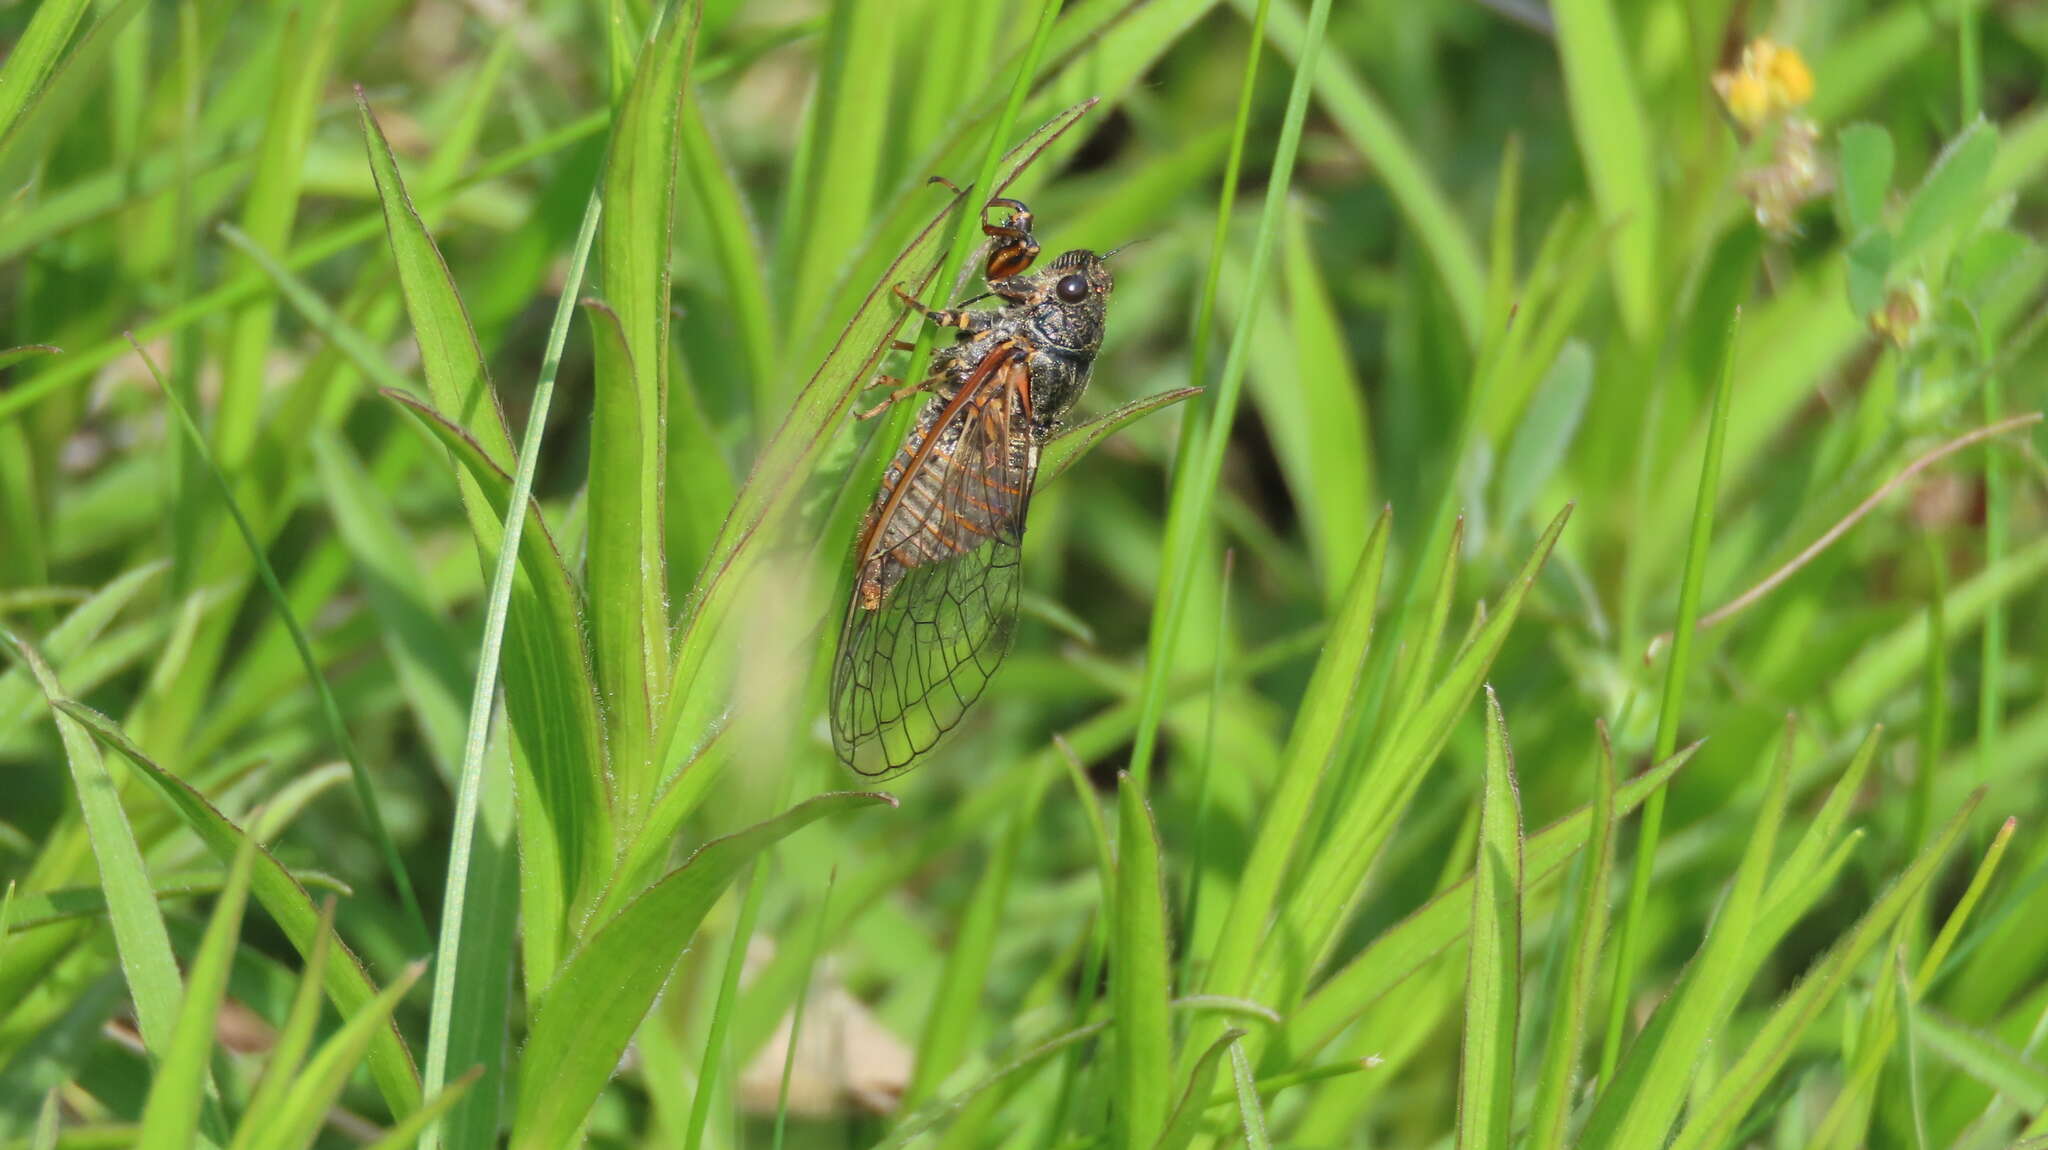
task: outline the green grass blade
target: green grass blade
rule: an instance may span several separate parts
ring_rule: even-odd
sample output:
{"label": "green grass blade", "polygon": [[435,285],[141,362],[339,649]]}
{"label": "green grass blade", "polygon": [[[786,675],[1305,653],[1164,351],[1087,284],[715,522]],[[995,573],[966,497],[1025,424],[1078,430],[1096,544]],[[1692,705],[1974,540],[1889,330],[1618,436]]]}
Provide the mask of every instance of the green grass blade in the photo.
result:
{"label": "green grass blade", "polygon": [[1272,1144],[1268,1134],[1265,1114],[1258,1095],[1258,1088],[1251,1063],[1240,1044],[1233,1044],[1230,1048],[1233,1076],[1243,1133],[1248,1150],[1271,1150]]}
{"label": "green grass blade", "polygon": [[[1383,932],[1374,942],[1330,976],[1288,1018],[1281,1043],[1297,1057],[1322,1047],[1363,1011],[1464,935],[1471,921],[1471,875],[1447,887],[1403,921]],[[1559,875],[1592,836],[1592,807],[1584,807],[1531,836],[1525,844],[1523,864],[1525,890],[1533,890],[1553,876]],[[1690,760],[1697,746],[1684,750],[1618,787],[1614,802],[1615,818],[1625,817]]]}
{"label": "green grass blade", "polygon": [[1914,1017],[1917,1009],[1910,976],[1906,972],[1906,957],[1902,946],[1893,955],[1896,983],[1897,1007],[1905,1053],[1904,1068],[1907,1084],[1907,1102],[1911,1118],[1914,1150],[1929,1150],[1930,1145],[1924,1104],[1921,1093],[1918,1046],[1915,1036]]}
{"label": "green grass blade", "polygon": [[1312,838],[1317,795],[1331,764],[1340,757],[1355,714],[1373,634],[1392,521],[1391,510],[1383,510],[1366,540],[1301,702],[1275,780],[1208,968],[1204,989],[1215,994],[1244,994],[1253,990],[1249,980],[1290,865]]}
{"label": "green grass blade", "polygon": [[[1360,79],[1351,62],[1338,52],[1317,55],[1314,64],[1315,93],[1321,106],[1338,130],[1365,156],[1426,251],[1449,299],[1468,344],[1478,345],[1482,328],[1487,274],[1476,243],[1454,207],[1458,201],[1430,173],[1421,155],[1387,108]],[[1265,36],[1301,70],[1305,48],[1320,41],[1319,30],[1311,41],[1311,29],[1317,28],[1314,4],[1306,22],[1289,0],[1274,0]],[[1241,12],[1256,0],[1234,0]]]}
{"label": "green grass blade", "polygon": [[1357,901],[1365,875],[1458,719],[1484,679],[1570,514],[1569,506],[1554,519],[1492,613],[1436,685],[1401,722],[1358,786],[1342,798],[1321,852],[1313,858],[1287,904],[1282,929],[1299,942],[1300,950],[1285,966],[1276,948],[1269,948],[1251,992],[1257,997],[1264,982],[1279,975],[1299,986],[1327,957]]}
{"label": "green grass blade", "polygon": [[276,1150],[303,1150],[313,1144],[333,1107],[376,1035],[390,1029],[393,1011],[425,970],[425,962],[413,962],[386,988],[354,1014],[312,1054],[281,1102],[273,1128],[262,1132],[265,1146]]}
{"label": "green grass blade", "polygon": [[1185,387],[1169,390],[1134,400],[1104,414],[1064,428],[1047,443],[1041,455],[1036,483],[1040,489],[1050,484],[1081,458],[1111,436],[1145,416],[1201,394],[1201,388]]}
{"label": "green grass blade", "polygon": [[[219,860],[231,860],[247,837],[196,790],[155,763],[110,718],[73,700],[64,700],[58,705],[97,739],[122,754],[159,793]],[[253,895],[302,955],[309,955],[320,935],[320,917],[309,894],[274,857],[260,848],[251,881]],[[372,1038],[368,1053],[371,1075],[393,1113],[409,1113],[419,1105],[419,1086],[411,1055],[395,1027],[385,1027]],[[378,993],[360,962],[337,938],[334,945],[347,961],[326,965],[326,986],[329,997],[345,1016],[360,1012]]]}
{"label": "green grass blade", "polygon": [[136,343],[136,349],[188,437],[198,460],[211,476],[250,553],[253,563],[280,619],[288,629],[307,676],[319,700],[321,714],[333,742],[348,763],[358,803],[399,894],[410,927],[420,943],[431,937],[411,880],[382,815],[374,785],[358,751],[339,703],[320,669],[317,657],[265,552],[264,544],[243,512],[235,496],[232,484],[208,447],[205,435],[176,391],[166,383],[150,356]]}
{"label": "green grass blade", "polygon": [[82,725],[60,705],[65,696],[54,672],[38,651],[10,631],[0,627],[0,644],[31,674],[47,699],[59,732],[105,895],[116,948],[145,1044],[152,1051],[167,1052],[183,992],[167,932],[128,816],[122,806],[118,788],[97,746]]}
{"label": "green grass blade", "polygon": [[[518,552],[522,576],[513,588],[507,632],[514,639],[505,659],[505,707],[522,781],[520,786],[525,976],[530,988],[545,985],[559,961],[576,914],[588,908],[612,862],[614,836],[601,724],[575,595],[544,531],[523,531]],[[507,475],[514,462],[512,444],[480,346],[449,271],[405,189],[395,158],[363,95],[357,94],[359,118],[433,407],[467,435],[463,443],[449,443],[459,464],[456,479],[482,564],[487,570],[502,550],[505,496],[492,501],[490,472]],[[586,210],[586,225],[594,220],[595,206]]]}
{"label": "green grass blade", "polygon": [[[557,371],[601,211],[599,198],[591,196],[557,307],[518,456],[518,467],[505,503],[503,538],[494,561],[477,676],[471,700],[459,780],[436,962],[423,1093],[438,1096],[451,1071],[480,1066],[493,1081],[450,1122],[448,1144],[462,1148],[494,1146],[498,1132],[496,1076],[501,1075],[509,1016],[510,962],[517,925],[493,893],[503,888],[501,869],[515,864],[500,850],[489,853],[486,867],[472,876],[478,825],[484,801],[486,754],[497,692],[498,671],[527,516],[510,515],[509,508],[528,506]],[[443,1128],[430,1122],[421,1143],[435,1146]],[[473,882],[478,901],[473,916],[469,906]]]}
{"label": "green grass blade", "polygon": [[1200,1131],[1203,1118],[1210,1101],[1211,1086],[1222,1058],[1246,1032],[1232,1027],[1218,1037],[1195,1061],[1188,1079],[1188,1085],[1160,1137],[1154,1150],[1185,1150]]}
{"label": "green grass blade", "polygon": [[1166,908],[1157,831],[1140,786],[1128,775],[1121,777],[1118,798],[1118,838],[1116,899],[1110,929],[1110,1007],[1118,1026],[1113,1037],[1113,1071],[1118,1139],[1129,1150],[1151,1150],[1165,1129],[1171,1098],[1173,1052],[1168,1013],[1170,994]]}
{"label": "green grass blade", "polygon": [[1055,1056],[1103,1033],[1110,1028],[1110,1020],[1104,1020],[1070,1030],[1039,1042],[1003,1064],[975,1084],[953,1095],[926,1105],[903,1119],[882,1139],[875,1144],[874,1150],[899,1150],[965,1108],[977,1098],[1043,1066]]}
{"label": "green grass blade", "polygon": [[366,1146],[364,1150],[404,1150],[418,1145],[428,1124],[443,1119],[449,1111],[463,1100],[485,1074],[485,1067],[477,1066],[448,1083],[446,1087],[426,1101],[419,1109],[395,1122],[383,1135]]}
{"label": "green grass blade", "polygon": [[[1718,356],[1719,368],[1710,419],[1710,428],[1694,505],[1688,550],[1660,708],[1653,756],[1662,759],[1675,749],[1680,710],[1684,697],[1710,544],[1732,393],[1736,338],[1741,316],[1738,308],[1729,324]],[[1599,1079],[1610,1081],[1620,1053],[1634,973],[1636,940],[1648,898],[1650,874],[1661,834],[1665,797],[1658,793],[1644,806],[1627,899],[1619,928],[1608,1015],[1601,1051]]]}
{"label": "green grass blade", "polygon": [[1505,724],[1497,698],[1487,690],[1486,763],[1474,881],[1459,1095],[1457,1146],[1485,1150],[1508,1147],[1512,1123],[1519,1000],[1523,849],[1519,798]]}
{"label": "green grass blade", "polygon": [[[315,124],[315,114],[337,43],[337,26],[343,6],[340,0],[321,0],[286,13],[284,37],[278,46],[263,132],[239,227],[255,246],[274,251],[287,247],[299,206],[306,157]],[[242,472],[258,437],[278,301],[267,294],[246,303],[230,317],[214,426],[213,452],[223,468],[233,475]]]}
{"label": "green grass blade", "polygon": [[253,1150],[257,1138],[272,1130],[281,1113],[282,1105],[313,1042],[322,1010],[322,982],[334,935],[335,899],[324,902],[310,952],[306,955],[304,969],[283,1026],[279,1030],[263,1075],[243,1110],[230,1150]]}
{"label": "green grass blade", "polygon": [[1011,882],[1027,839],[1038,827],[1037,810],[1044,783],[1040,783],[1016,812],[995,843],[975,885],[948,950],[937,989],[919,1041],[911,1085],[903,1094],[903,1104],[910,1109],[933,1096],[950,1072],[960,1064],[976,1026],[980,1024],[980,1008],[998,936],[1008,917]]}
{"label": "green grass blade", "polygon": [[216,1023],[240,933],[243,910],[248,897],[255,843],[245,839],[232,864],[227,885],[217,901],[198,950],[191,963],[180,1010],[172,1032],[170,1045],[160,1059],[144,1107],[136,1145],[144,1150],[180,1150],[193,1144],[199,1134]]}
{"label": "green grass blade", "polygon": [[654,794],[663,765],[651,755],[655,702],[665,693],[669,664],[663,504],[670,377],[670,259],[674,230],[674,195],[682,104],[690,86],[699,4],[670,2],[644,45],[618,112],[604,174],[606,221],[600,235],[600,295],[616,317],[619,345],[599,332],[589,476],[589,616],[596,677],[602,695],[615,804],[626,836],[634,832]]}
{"label": "green grass blade", "polygon": [[1610,251],[1619,309],[1631,337],[1640,343],[1651,338],[1664,303],[1658,281],[1659,206],[1650,131],[1619,21],[1609,0],[1560,0],[1552,10],[1578,149],[1604,224],[1614,231]]}
{"label": "green grass blade", "polygon": [[710,843],[592,932],[566,961],[538,1005],[521,1058],[517,1108],[511,1144],[516,1150],[551,1148],[569,1143],[616,1067],[618,1060],[701,920],[740,869],[779,839],[826,815],[892,802],[886,795],[851,793],[815,797],[768,821]]}
{"label": "green grass blade", "polygon": [[1851,929],[1842,936],[1793,991],[1774,1007],[1741,1056],[1689,1111],[1687,1122],[1671,1145],[1671,1150],[1703,1150],[1724,1145],[1796,1048],[1801,1036],[1847,983],[1857,965],[1887,935],[1943,861],[1984,796],[1980,788],[1935,839]]}
{"label": "green grass blade", "polygon": [[1218,384],[1203,395],[1201,439],[1187,439],[1178,464],[1165,534],[1164,563],[1150,627],[1138,733],[1131,758],[1133,777],[1141,791],[1149,787],[1150,768],[1176,645],[1191,601],[1190,587],[1203,541],[1210,528],[1217,487],[1248,364],[1254,318],[1258,314],[1297,156],[1320,49],[1330,10],[1330,0],[1314,0],[1273,159],[1255,240],[1243,303]]}
{"label": "green grass blade", "polygon": [[39,5],[16,41],[0,71],[0,139],[4,139],[14,128],[31,101],[62,62],[65,50],[84,15],[92,6],[88,0],[51,0]]}
{"label": "green grass blade", "polygon": [[1563,1150],[1587,1014],[1593,996],[1608,917],[1608,899],[1614,859],[1614,825],[1616,817],[1616,779],[1613,750],[1604,722],[1597,729],[1595,794],[1570,935],[1544,1046],[1536,1098],[1530,1121],[1530,1150]]}
{"label": "green grass blade", "polygon": [[1733,886],[1696,958],[1683,975],[1679,988],[1660,1007],[1662,1019],[1640,1037],[1614,1079],[1602,1079],[1602,1093],[1579,1144],[1586,1150],[1663,1144],[1690,1092],[1692,1075],[1703,1053],[1724,1027],[1762,955],[1756,953],[1754,927],[1765,892],[1779,830],[1785,816],[1794,739],[1788,719],[1786,735],[1768,777],[1762,809],[1748,835]]}

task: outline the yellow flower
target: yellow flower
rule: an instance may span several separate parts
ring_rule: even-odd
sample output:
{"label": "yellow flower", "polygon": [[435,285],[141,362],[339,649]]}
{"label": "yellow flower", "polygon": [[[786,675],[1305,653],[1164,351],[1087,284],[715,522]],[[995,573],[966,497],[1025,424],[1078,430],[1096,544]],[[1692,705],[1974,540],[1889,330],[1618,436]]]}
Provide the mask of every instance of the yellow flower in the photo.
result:
{"label": "yellow flower", "polygon": [[1713,84],[1732,118],[1746,130],[1754,131],[1772,117],[1791,112],[1809,101],[1814,92],[1814,78],[1803,57],[1794,49],[1780,45],[1767,38],[1759,38],[1746,46],[1736,67],[1714,74]]}
{"label": "yellow flower", "polygon": [[1789,111],[1804,105],[1813,97],[1814,79],[1804,59],[1795,49],[1779,46],[1767,40],[1758,40],[1756,46],[1759,67],[1765,76],[1774,110]]}

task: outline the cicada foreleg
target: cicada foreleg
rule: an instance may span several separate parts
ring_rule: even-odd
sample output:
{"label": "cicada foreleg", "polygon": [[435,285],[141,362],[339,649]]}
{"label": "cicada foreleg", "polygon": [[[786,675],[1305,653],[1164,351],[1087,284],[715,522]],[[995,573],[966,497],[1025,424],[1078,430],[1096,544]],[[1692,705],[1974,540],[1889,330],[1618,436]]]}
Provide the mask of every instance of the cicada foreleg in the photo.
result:
{"label": "cicada foreleg", "polygon": [[[1032,232],[1033,214],[1022,201],[999,196],[983,206],[981,224],[984,234],[992,238],[993,242],[985,262],[985,276],[991,282],[1023,274],[1032,266],[1041,249]],[[1004,223],[990,222],[989,211],[998,207],[1009,209],[1010,215]]]}

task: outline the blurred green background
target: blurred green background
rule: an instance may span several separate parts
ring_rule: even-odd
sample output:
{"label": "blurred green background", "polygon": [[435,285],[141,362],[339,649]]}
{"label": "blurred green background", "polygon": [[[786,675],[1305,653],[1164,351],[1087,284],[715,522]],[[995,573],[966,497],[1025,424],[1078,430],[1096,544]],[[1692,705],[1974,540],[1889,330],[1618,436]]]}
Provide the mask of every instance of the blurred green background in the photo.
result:
{"label": "blurred green background", "polygon": [[[0,1145],[342,1145],[421,1136],[454,1144],[1094,1146],[2005,1146],[2048,1135],[2048,871],[2041,455],[2048,6],[1976,0],[1069,0],[470,0],[16,0],[1,7],[0,533]],[[821,700],[856,527],[907,417],[847,419],[872,374],[906,369],[889,284],[972,296],[978,195],[928,186],[1012,173],[1048,252],[1125,244],[1095,377],[1032,505],[1016,649],[970,719],[871,811],[832,799],[660,877],[698,847],[820,793],[867,788],[833,760]],[[508,609],[489,600],[522,432],[535,500]],[[292,1004],[332,891],[338,948]],[[472,704],[503,633],[502,722]],[[1621,781],[1704,739],[1680,770],[1613,791],[1601,740]],[[380,1011],[369,998],[425,957],[428,972]],[[420,1100],[484,1065],[446,1117]],[[246,916],[233,859],[258,839]]]}

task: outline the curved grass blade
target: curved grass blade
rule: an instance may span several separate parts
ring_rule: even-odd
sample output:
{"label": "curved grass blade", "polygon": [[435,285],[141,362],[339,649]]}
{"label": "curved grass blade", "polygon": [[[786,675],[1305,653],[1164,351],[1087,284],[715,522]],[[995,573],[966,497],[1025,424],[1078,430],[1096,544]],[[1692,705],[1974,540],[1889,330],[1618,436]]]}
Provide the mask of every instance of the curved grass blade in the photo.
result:
{"label": "curved grass blade", "polygon": [[1200,387],[1181,387],[1134,400],[1104,414],[1065,429],[1047,443],[1042,451],[1036,483],[1041,487],[1049,483],[1108,438],[1142,417],[1201,394]]}
{"label": "curved grass blade", "polygon": [[328,899],[321,908],[319,925],[283,1026],[279,1029],[263,1074],[245,1107],[229,1150],[252,1150],[256,1139],[273,1129],[291,1086],[314,1039],[322,1008],[321,985],[334,936],[335,899]]}
{"label": "curved grass blade", "polygon": [[1597,979],[1608,914],[1608,899],[1614,859],[1614,826],[1616,818],[1616,780],[1613,749],[1604,721],[1597,728],[1595,793],[1572,926],[1547,1033],[1530,1127],[1530,1150],[1563,1150],[1587,1012]]}
{"label": "curved grass blade", "polygon": [[[248,836],[186,782],[168,773],[143,752],[111,718],[75,700],[61,699],[55,704],[101,742],[130,761],[217,857],[224,860],[232,859]],[[259,846],[251,881],[252,893],[303,957],[310,954],[320,936],[320,917],[309,894],[277,860]],[[396,1028],[388,1025],[372,1037],[368,1054],[371,1076],[392,1112],[406,1115],[419,1105],[419,1085],[410,1054]],[[352,1015],[363,1009],[378,993],[359,959],[336,937],[334,947],[346,961],[327,964],[325,982],[328,995],[342,1014]]]}
{"label": "curved grass blade", "polygon": [[1187,1087],[1156,1144],[1155,1150],[1185,1150],[1200,1130],[1203,1117],[1209,1103],[1210,1086],[1222,1058],[1247,1031],[1232,1027],[1218,1037],[1196,1060],[1189,1076]]}
{"label": "curved grass blade", "polygon": [[137,1146],[146,1150],[178,1150],[194,1144],[199,1134],[216,1023],[236,947],[249,888],[255,847],[254,840],[244,840],[230,869],[228,881],[217,902],[193,961],[169,1047],[160,1059],[144,1105]]}
{"label": "curved grass blade", "polygon": [[[346,1019],[345,1023],[315,1051],[285,1093],[272,1128],[263,1132],[267,1146],[281,1150],[303,1150],[313,1144],[335,1103],[376,1036],[391,1029],[393,1011],[425,970],[425,962],[415,962],[371,1001]],[[416,1106],[404,1114],[416,1112]]]}
{"label": "curved grass blade", "polygon": [[58,729],[108,905],[111,930],[145,1044],[152,1051],[167,1052],[183,992],[168,935],[155,899],[142,855],[112,776],[86,727],[64,708],[64,692],[53,671],[36,649],[6,629],[0,627],[0,648],[6,648],[29,672],[43,692]]}
{"label": "curved grass blade", "polygon": [[511,1143],[513,1150],[547,1150],[570,1143],[702,918],[742,867],[775,842],[821,816],[895,801],[879,793],[847,793],[815,797],[766,822],[709,843],[595,930],[564,963],[539,1003],[520,1061],[518,1099]]}
{"label": "curved grass blade", "polygon": [[357,801],[393,881],[416,941],[422,945],[431,937],[408,871],[383,819],[374,786],[362,761],[342,712],[285,591],[267,557],[265,546],[241,509],[232,484],[212,454],[207,438],[176,391],[165,381],[151,357],[138,342],[133,345],[192,444],[195,454],[213,480],[250,553],[255,567],[279,617],[287,629],[319,701],[321,715],[336,746],[349,765]]}

